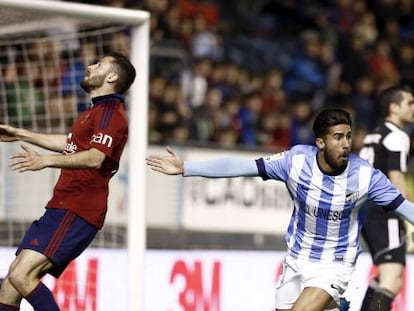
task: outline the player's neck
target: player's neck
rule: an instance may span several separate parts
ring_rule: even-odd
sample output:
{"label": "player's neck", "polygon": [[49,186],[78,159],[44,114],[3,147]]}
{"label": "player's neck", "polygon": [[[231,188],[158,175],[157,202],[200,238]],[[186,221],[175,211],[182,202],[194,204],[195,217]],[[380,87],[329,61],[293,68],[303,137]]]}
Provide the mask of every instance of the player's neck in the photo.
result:
{"label": "player's neck", "polygon": [[99,87],[101,88],[97,88],[90,91],[90,97],[93,98],[107,95],[116,93],[114,92],[113,88],[104,87]]}
{"label": "player's neck", "polygon": [[385,121],[388,122],[392,123],[401,129],[405,127],[406,124],[399,118],[395,116],[389,116],[385,118]]}

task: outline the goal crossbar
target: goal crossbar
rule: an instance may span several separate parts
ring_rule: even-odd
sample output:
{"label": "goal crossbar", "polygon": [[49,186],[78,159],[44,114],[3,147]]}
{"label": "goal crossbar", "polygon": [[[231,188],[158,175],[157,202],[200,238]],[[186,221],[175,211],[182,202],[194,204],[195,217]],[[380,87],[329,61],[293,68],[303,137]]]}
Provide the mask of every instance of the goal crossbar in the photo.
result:
{"label": "goal crossbar", "polygon": [[32,1],[28,4],[28,0],[0,0],[0,7],[37,12],[44,14],[49,13],[57,14],[70,17],[94,19],[98,21],[105,21],[109,20],[118,23],[134,25],[140,25],[148,21],[150,16],[149,12],[139,10],[135,10],[113,7],[107,7],[88,4],[70,2],[66,2],[54,0],[36,0]]}

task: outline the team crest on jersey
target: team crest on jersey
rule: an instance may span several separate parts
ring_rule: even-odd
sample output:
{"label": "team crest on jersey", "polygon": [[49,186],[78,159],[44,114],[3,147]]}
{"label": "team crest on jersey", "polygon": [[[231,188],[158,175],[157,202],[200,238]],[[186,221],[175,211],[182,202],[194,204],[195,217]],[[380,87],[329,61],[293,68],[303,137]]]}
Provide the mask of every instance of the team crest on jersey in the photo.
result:
{"label": "team crest on jersey", "polygon": [[88,113],[81,122],[81,124],[83,124],[87,121],[90,116],[90,113]]}
{"label": "team crest on jersey", "polygon": [[354,191],[356,192],[350,192],[346,193],[345,198],[346,201],[350,203],[354,203],[358,199],[359,195],[359,191]]}
{"label": "team crest on jersey", "polygon": [[265,162],[269,162],[280,159],[284,157],[284,152],[281,152],[267,156],[263,158]]}

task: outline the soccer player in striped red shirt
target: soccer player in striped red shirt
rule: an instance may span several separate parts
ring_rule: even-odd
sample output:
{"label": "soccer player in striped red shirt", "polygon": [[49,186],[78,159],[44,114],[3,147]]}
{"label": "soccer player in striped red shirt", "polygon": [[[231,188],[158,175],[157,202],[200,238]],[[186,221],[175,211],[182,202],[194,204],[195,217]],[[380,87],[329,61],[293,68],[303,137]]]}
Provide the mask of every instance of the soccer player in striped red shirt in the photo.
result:
{"label": "soccer player in striped red shirt", "polygon": [[17,250],[15,259],[12,264],[0,290],[0,310],[19,310],[20,302],[24,297],[36,311],[57,311],[59,308],[51,292],[39,279],[47,273],[59,277],[69,263],[83,252],[92,241],[98,231],[103,225],[107,208],[108,186],[109,180],[117,171],[121,155],[127,140],[128,132],[128,124],[124,104],[124,94],[133,82],[136,75],[135,69],[128,59],[118,53],[109,53],[95,64],[88,66],[86,75],[80,86],[91,95],[91,106],[80,115],[74,123],[68,135],[43,134],[0,124],[0,142],[20,141],[39,146],[48,150],[59,152],[59,154],[40,154],[27,145],[22,145],[22,152],[12,156],[10,168],[20,172],[40,170],[49,167],[61,169],[61,174],[54,188],[53,195],[47,204],[45,214],[30,226]]}

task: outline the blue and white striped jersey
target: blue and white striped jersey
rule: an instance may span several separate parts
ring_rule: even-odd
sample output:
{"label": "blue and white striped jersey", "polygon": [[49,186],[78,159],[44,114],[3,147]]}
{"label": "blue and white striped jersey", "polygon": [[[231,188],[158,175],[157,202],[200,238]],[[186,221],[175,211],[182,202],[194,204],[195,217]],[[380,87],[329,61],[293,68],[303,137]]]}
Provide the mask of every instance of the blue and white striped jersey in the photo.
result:
{"label": "blue and white striped jersey", "polygon": [[313,146],[303,145],[297,145],[286,151],[256,160],[260,176],[264,179],[273,179],[285,182],[294,206],[286,238],[289,253],[295,257],[316,261],[327,262],[339,261],[354,264],[361,250],[359,235],[366,213],[367,199],[383,207],[387,210],[393,210],[399,206],[404,199],[399,192],[390,182],[382,172],[374,168],[366,161],[355,155],[351,155],[348,165],[344,172],[336,176],[324,174],[320,169],[316,160],[317,148]]}

